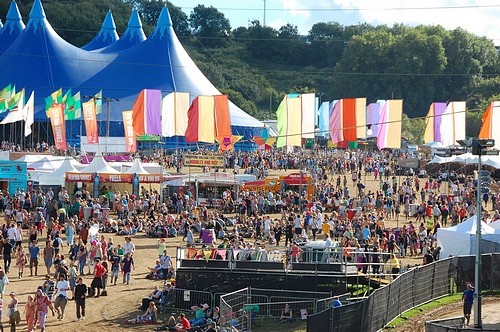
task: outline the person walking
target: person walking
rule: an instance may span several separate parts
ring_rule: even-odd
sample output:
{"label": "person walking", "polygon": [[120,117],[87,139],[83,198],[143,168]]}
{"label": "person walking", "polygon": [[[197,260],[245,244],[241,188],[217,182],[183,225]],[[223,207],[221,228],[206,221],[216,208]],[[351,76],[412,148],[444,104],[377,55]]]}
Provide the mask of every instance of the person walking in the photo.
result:
{"label": "person walking", "polygon": [[85,306],[87,291],[87,287],[83,282],[83,278],[79,277],[77,281],[77,284],[75,288],[74,295],[76,306],[76,314],[77,316],[76,321],[83,320],[85,320]]}
{"label": "person walking", "polygon": [[38,259],[40,255],[40,248],[36,239],[30,243],[28,250],[29,252],[29,260],[30,276],[33,276],[33,268],[35,270],[35,274],[34,275],[37,276],[38,268]]}
{"label": "person walking", "polygon": [[52,303],[48,296],[40,289],[38,289],[35,296],[35,313],[36,321],[39,327],[41,332],[45,332],[46,324],[46,318],[49,307],[54,317],[54,308]]}
{"label": "person walking", "polygon": [[135,268],[133,259],[130,252],[128,252],[125,256],[122,262],[123,282],[123,283],[130,284],[131,274],[131,273]]}
{"label": "person walking", "polygon": [[57,311],[58,315],[57,319],[62,320],[64,317],[65,307],[68,301],[67,291],[71,290],[69,282],[66,279],[66,275],[64,274],[59,274],[59,279],[56,285],[56,295],[54,303],[55,310]]}
{"label": "person walking", "polygon": [[469,281],[466,284],[466,289],[463,293],[462,300],[464,302],[463,307],[463,311],[466,322],[466,325],[469,325],[472,306],[474,301],[474,289]]}
{"label": "person walking", "polygon": [[36,306],[34,299],[32,295],[28,295],[27,301],[25,307],[25,316],[27,327],[28,332],[34,332],[35,328],[36,323],[35,325],[36,318],[35,314]]}
{"label": "person walking", "polygon": [[[102,279],[103,275],[107,273],[106,269],[102,264],[99,259],[97,259],[95,264],[94,271],[94,278],[91,284],[92,294],[90,294],[96,296],[94,297],[99,297],[100,295],[101,290],[103,287],[103,283]],[[95,290],[95,289],[97,289],[97,294]]]}

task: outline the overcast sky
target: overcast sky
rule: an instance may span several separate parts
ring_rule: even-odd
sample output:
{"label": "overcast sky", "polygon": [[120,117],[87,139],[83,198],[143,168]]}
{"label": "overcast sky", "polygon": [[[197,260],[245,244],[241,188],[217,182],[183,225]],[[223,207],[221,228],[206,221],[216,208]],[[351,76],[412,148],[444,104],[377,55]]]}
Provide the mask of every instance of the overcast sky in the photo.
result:
{"label": "overcast sky", "polygon": [[[384,24],[391,26],[395,23],[404,23],[410,25],[424,24],[429,25],[441,25],[448,29],[460,27],[477,35],[493,39],[496,45],[500,45],[500,0],[494,0],[364,0],[266,0],[266,25],[278,28],[288,23],[298,26],[300,34],[307,34],[314,23],[321,22],[337,21],[344,25],[352,25],[364,22],[375,25]],[[248,26],[249,22],[256,19],[262,23],[264,19],[264,0],[212,0],[208,1],[194,0],[172,0],[173,4],[180,7],[189,15],[193,8],[200,3],[215,7],[229,19],[232,27]]]}

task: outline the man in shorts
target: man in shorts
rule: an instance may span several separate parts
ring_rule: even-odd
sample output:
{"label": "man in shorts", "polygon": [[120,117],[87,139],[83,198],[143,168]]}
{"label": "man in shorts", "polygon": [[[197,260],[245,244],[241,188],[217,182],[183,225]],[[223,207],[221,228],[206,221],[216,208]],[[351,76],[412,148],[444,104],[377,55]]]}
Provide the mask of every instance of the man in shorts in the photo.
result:
{"label": "man in shorts", "polygon": [[463,310],[464,316],[466,320],[466,325],[469,325],[471,311],[474,299],[474,289],[471,284],[471,283],[467,282],[466,285],[466,289],[463,293],[462,300],[464,301]]}

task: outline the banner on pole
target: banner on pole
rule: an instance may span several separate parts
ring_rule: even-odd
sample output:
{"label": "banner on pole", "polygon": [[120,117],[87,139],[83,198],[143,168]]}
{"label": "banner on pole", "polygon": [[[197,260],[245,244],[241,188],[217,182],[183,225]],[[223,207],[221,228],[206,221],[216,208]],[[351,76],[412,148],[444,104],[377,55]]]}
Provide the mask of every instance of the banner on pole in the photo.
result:
{"label": "banner on pole", "polygon": [[88,144],[98,144],[99,142],[97,122],[95,107],[93,100],[86,102],[82,105],[86,131],[87,141]]}
{"label": "banner on pole", "polygon": [[57,103],[52,105],[52,106],[49,110],[49,119],[50,117],[53,132],[55,149],[65,151],[67,150],[66,131],[64,117],[64,104]]}

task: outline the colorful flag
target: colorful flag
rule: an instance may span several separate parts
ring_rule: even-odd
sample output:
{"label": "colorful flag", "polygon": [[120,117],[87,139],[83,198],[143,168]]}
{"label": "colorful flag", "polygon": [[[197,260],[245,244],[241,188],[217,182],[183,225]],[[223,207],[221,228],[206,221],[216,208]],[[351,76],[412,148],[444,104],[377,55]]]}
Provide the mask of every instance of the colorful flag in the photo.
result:
{"label": "colorful flag", "polygon": [[24,106],[24,89],[22,89],[22,90],[13,95],[10,99],[7,104],[7,109],[11,110],[17,107],[18,107],[19,102],[21,101]]}
{"label": "colorful flag", "polygon": [[400,148],[401,146],[402,111],[403,105],[403,100],[388,100],[381,104],[380,111],[379,131],[377,137],[377,147],[381,150],[385,148]]}
{"label": "colorful flag", "polygon": [[81,100],[80,96],[80,92],[78,92],[73,96],[69,97],[66,101],[65,106],[65,120],[73,120],[81,118],[82,108]]}
{"label": "colorful flag", "polygon": [[101,90],[94,96],[95,108],[96,114],[100,114],[102,111],[102,90]]}
{"label": "colorful flag", "polygon": [[14,93],[15,95],[15,87],[13,88],[14,87],[10,84],[8,85],[0,91],[0,114],[8,109],[7,104],[8,102],[11,98]]}
{"label": "colorful flag", "polygon": [[122,112],[122,113],[124,128],[126,147],[126,151],[131,153],[137,151],[136,138],[136,136],[134,132],[133,123],[133,111],[129,110],[131,111],[126,111]]}
{"label": "colorful flag", "polygon": [[213,96],[198,96],[193,101],[188,112],[188,126],[185,133],[185,138],[186,142],[199,142],[214,143],[215,135],[215,122],[214,105],[215,101]]}
{"label": "colorful flag", "polygon": [[301,101],[301,126],[302,138],[314,138],[315,134],[316,105],[316,93],[309,93],[300,95]]}
{"label": "colorful flag", "polygon": [[378,103],[371,103],[367,106],[366,111],[366,117],[367,131],[366,136],[369,137],[377,137],[377,135],[379,128],[379,114],[380,104]]}
{"label": "colorful flag", "polygon": [[485,112],[482,117],[482,125],[478,137],[484,139],[495,139],[495,148],[500,149],[500,130],[498,129],[498,125],[500,122],[500,101],[492,101],[487,108]]}
{"label": "colorful flag", "polygon": [[[16,94],[17,98],[12,98],[9,102],[9,107],[10,111],[7,115],[0,123],[1,124],[6,124],[13,123],[24,120],[23,113],[24,106],[24,102],[25,96],[24,98],[25,91],[23,88],[21,91]],[[17,104],[12,104],[17,101]]]}
{"label": "colorful flag", "polygon": [[162,137],[184,136],[188,125],[188,112],[190,104],[189,103],[189,93],[178,92],[174,92],[167,95],[163,98],[161,119],[162,123]]}
{"label": "colorful flag", "polygon": [[330,106],[330,102],[327,101],[322,103],[320,107],[318,112],[319,114],[319,119],[318,123],[319,127],[319,134],[322,136],[328,136],[329,124]]}
{"label": "colorful flag", "polygon": [[330,112],[329,124],[330,136],[332,143],[336,144],[344,141],[343,127],[343,122],[342,117],[343,119],[342,107],[343,101],[342,99],[336,102],[333,102]]}
{"label": "colorful flag", "polygon": [[50,118],[53,132],[55,146],[56,150],[60,150],[65,151],[67,150],[66,133],[64,117],[64,104],[60,103],[56,103],[49,109],[49,113],[48,117]]}
{"label": "colorful flag", "polygon": [[49,109],[53,107],[51,106],[56,103],[62,103],[62,99],[63,95],[62,92],[62,88],[60,88],[52,93],[51,95],[45,98],[45,106],[47,117],[50,117],[50,114]]}
{"label": "colorful flag", "polygon": [[279,135],[277,139],[277,147],[292,146],[301,146],[302,140],[302,101],[299,94],[291,94],[285,96],[278,108],[276,113],[277,115],[277,127]]}
{"label": "colorful flag", "polygon": [[447,106],[445,110],[442,115],[441,120],[441,124],[439,129],[440,133],[440,141],[444,146],[457,145],[457,140],[463,140],[467,137],[465,135],[466,109],[466,101],[450,101]]}
{"label": "colorful flag", "polygon": [[92,100],[87,102],[83,103],[83,116],[85,123],[86,132],[87,140],[88,144],[98,144],[99,142],[98,132],[97,121],[95,110],[95,105]]}
{"label": "colorful flag", "polygon": [[31,127],[34,122],[34,90],[24,107],[23,112],[25,123],[25,137],[29,136],[32,132],[32,131]]}
{"label": "colorful flag", "polygon": [[136,135],[140,136],[146,134],[161,135],[161,105],[162,99],[161,94],[161,90],[145,89],[140,92],[140,93],[133,106],[133,126]]}

